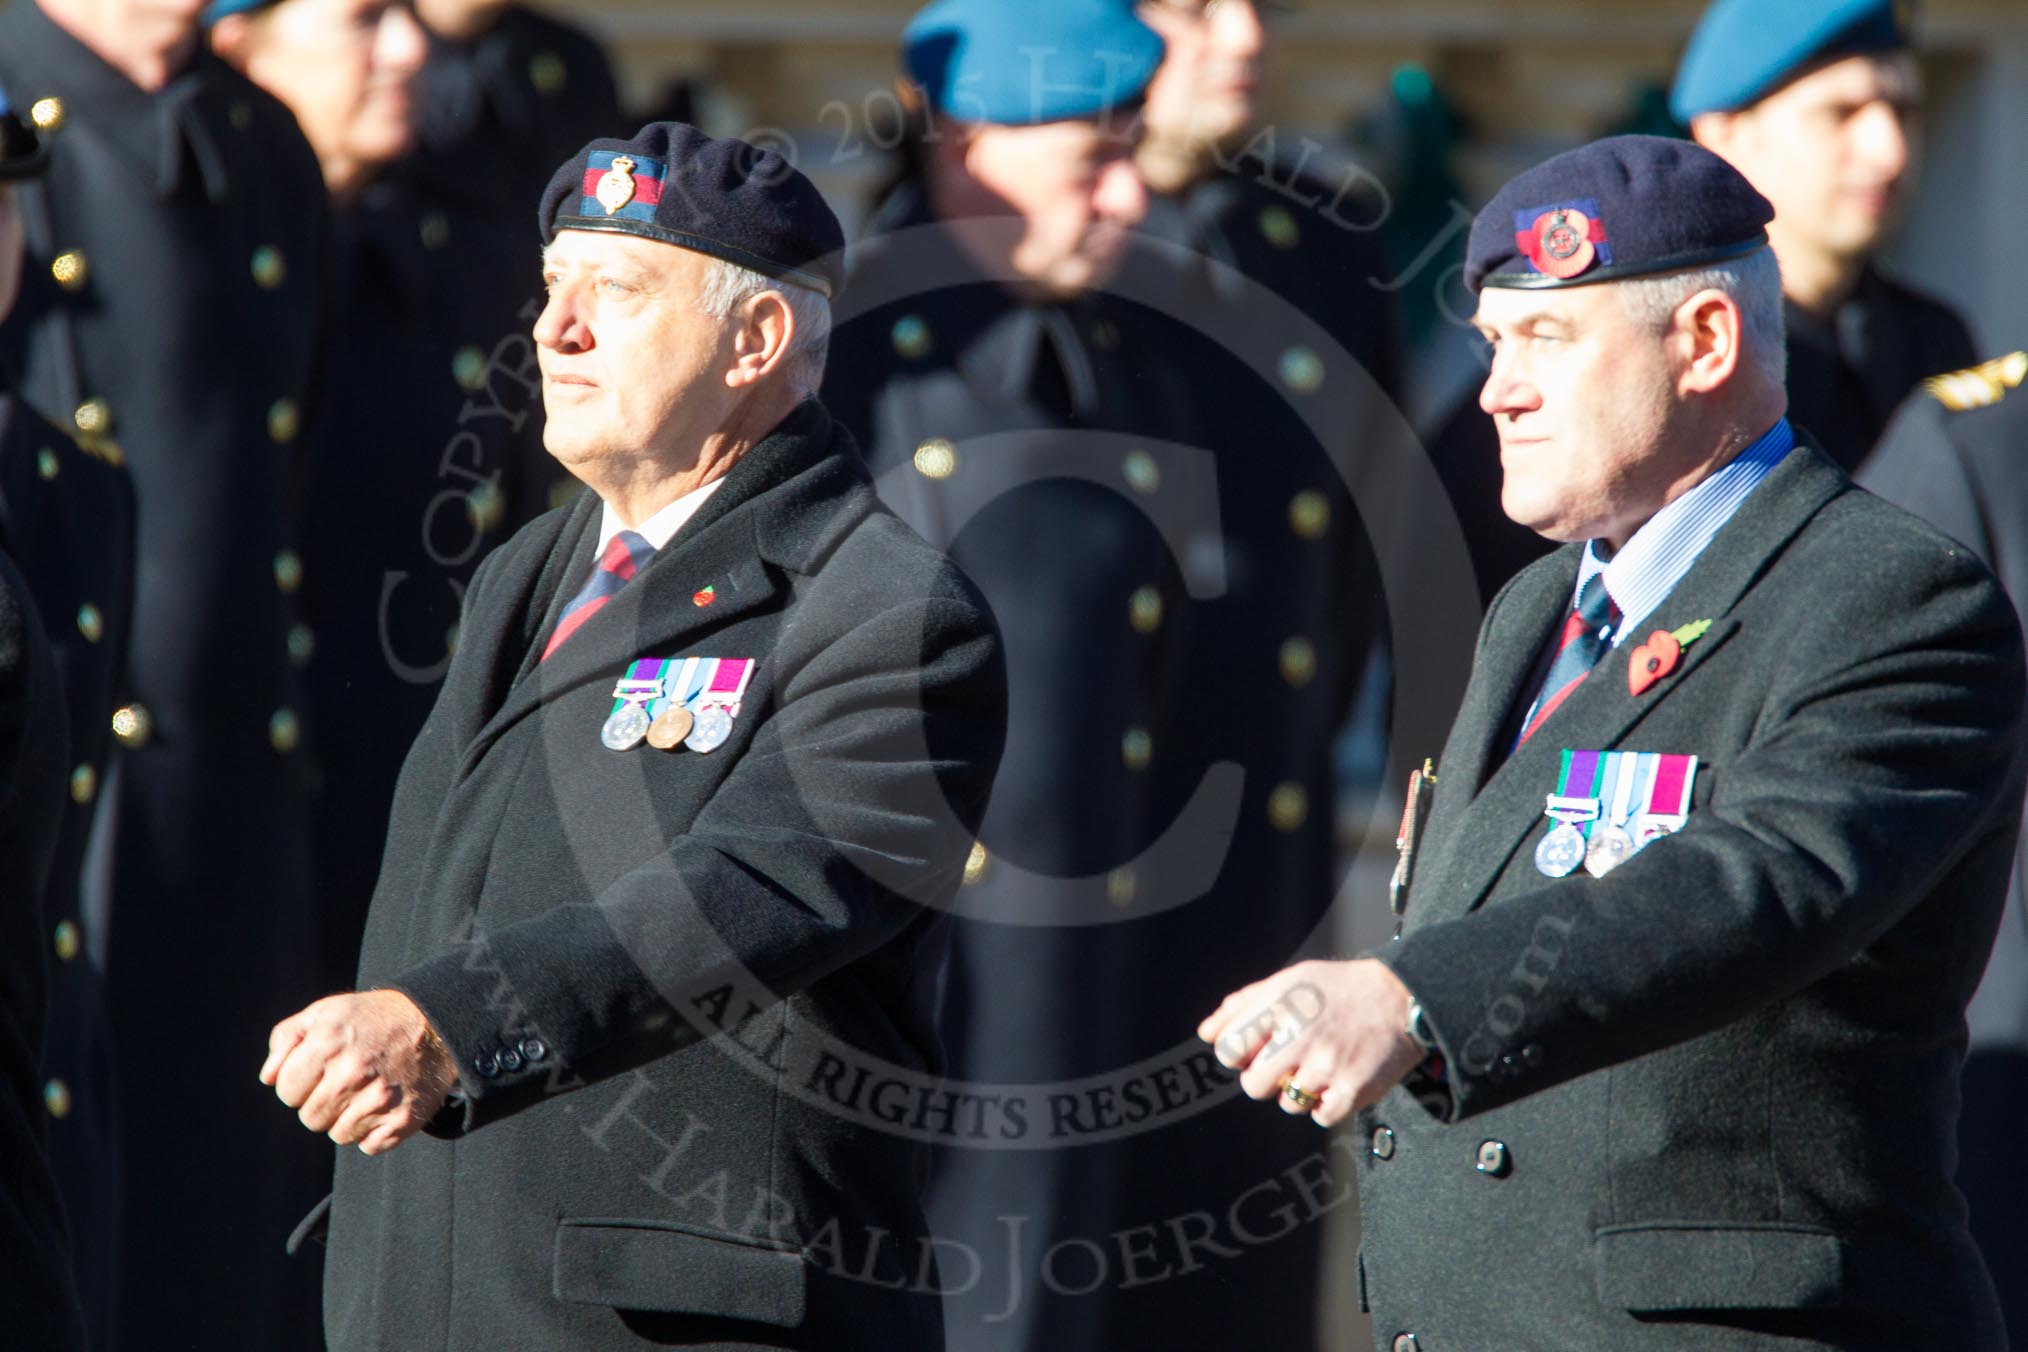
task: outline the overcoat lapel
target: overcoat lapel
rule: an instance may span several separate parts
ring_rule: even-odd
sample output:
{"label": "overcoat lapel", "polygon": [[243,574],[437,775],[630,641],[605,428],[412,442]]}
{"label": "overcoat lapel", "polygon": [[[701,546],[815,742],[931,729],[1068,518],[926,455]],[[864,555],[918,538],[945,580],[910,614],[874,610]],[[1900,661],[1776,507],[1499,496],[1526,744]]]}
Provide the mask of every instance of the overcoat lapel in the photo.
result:
{"label": "overcoat lapel", "polygon": [[[1806,439],[1767,478],[1712,541],[1639,634],[1613,649],[1527,743],[1501,762],[1504,748],[1493,747],[1548,625],[1567,607],[1575,575],[1575,552],[1536,565],[1544,581],[1530,585],[1526,605],[1503,605],[1481,660],[1485,679],[1476,674],[1465,705],[1491,724],[1477,768],[1467,745],[1459,782],[1483,766],[1487,771],[1483,785],[1466,806],[1430,833],[1442,847],[1434,867],[1420,878],[1411,909],[1422,922],[1457,917],[1481,905],[1518,848],[1543,819],[1544,797],[1553,790],[1562,749],[1616,749],[1641,721],[1675,694],[1741,625],[1730,613],[1771,561],[1822,506],[1849,485],[1845,475]],[[1631,694],[1626,674],[1633,648],[1655,630],[1672,630],[1706,618],[1715,622],[1705,635],[1684,649],[1678,667],[1638,696]],[[1495,683],[1509,691],[1508,699],[1489,710],[1478,710],[1477,702],[1493,705]],[[1451,766],[1439,766],[1439,788]],[[1522,677],[1509,671],[1518,659]],[[1502,650],[1520,649],[1519,659]]]}

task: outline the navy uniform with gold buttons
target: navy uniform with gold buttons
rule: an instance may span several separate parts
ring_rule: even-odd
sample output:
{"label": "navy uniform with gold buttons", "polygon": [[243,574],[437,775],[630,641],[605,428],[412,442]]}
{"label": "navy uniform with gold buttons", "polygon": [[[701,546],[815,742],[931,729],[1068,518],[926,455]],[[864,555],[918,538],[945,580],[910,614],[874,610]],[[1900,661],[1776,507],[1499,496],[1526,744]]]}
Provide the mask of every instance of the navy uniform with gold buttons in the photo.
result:
{"label": "navy uniform with gold buttons", "polygon": [[[955,1085],[1033,1114],[988,1121],[984,1144],[957,1138],[937,1152],[930,1189],[931,1224],[957,1255],[946,1274],[946,1332],[952,1348],[1225,1347],[1313,1343],[1317,1227],[1278,1226],[1272,1201],[1246,1190],[1321,1149],[1315,1131],[1257,1118],[1188,1036],[1198,1008],[1243,969],[1286,959],[1331,902],[1331,735],[1360,669],[1371,610],[1371,571],[1343,567],[1360,542],[1352,499],[1292,405],[1306,400],[1358,405],[1356,361],[1384,365],[1384,342],[1360,334],[1341,345],[1262,329],[1271,354],[1250,367],[1215,340],[1250,314],[1167,251],[1127,259],[1109,282],[1048,300],[1017,293],[971,257],[928,201],[935,167],[897,188],[859,246],[835,337],[825,400],[861,440],[883,498],[971,575],[991,603],[1007,652],[1011,704],[1007,746],[957,908],[939,1021]],[[1136,98],[1162,47],[1125,5],[1061,3],[1027,15],[992,2],[932,5],[910,25],[908,67],[937,117],[1014,127],[1107,118]],[[1248,194],[1210,205],[1203,227],[1240,235],[1241,266],[1301,290],[1315,255],[1280,257],[1292,221],[1264,210],[1287,202]],[[1200,1237],[1218,1256],[1177,1251],[1169,1217],[1234,1213],[1257,1244],[1223,1229]],[[1117,1235],[1150,1235],[1147,1257],[1120,1258]],[[1028,47],[1059,55],[1029,83]],[[1088,1245],[1112,1255],[1095,1272]]]}
{"label": "navy uniform with gold buttons", "polygon": [[[2022,350],[1972,368],[1929,379],[1897,415],[1857,479],[1862,486],[1915,513],[1973,550],[1993,569],[2021,615],[2028,617],[2028,485],[2020,460],[2028,433],[2028,353]],[[2019,1167],[2018,1131],[2028,1114],[2028,854],[2016,853],[2006,914],[1983,978],[1966,1013],[1971,1046],[1960,1078],[1959,1187],[1969,1202],[1971,1228],[1990,1270],[2014,1343],[2028,1339],[2028,1238],[2019,1222],[2028,1211],[2028,1178]]]}
{"label": "navy uniform with gold buttons", "polygon": [[215,1346],[280,1346],[280,1328],[314,1316],[315,1272],[287,1266],[278,1246],[314,1185],[319,1152],[265,1112],[265,1092],[245,1074],[247,1039],[316,990],[315,926],[308,883],[309,806],[301,761],[295,597],[304,577],[289,525],[312,377],[328,227],[319,168],[285,110],[193,44],[187,64],[155,92],[139,88],[27,0],[0,13],[0,72],[51,143],[48,177],[22,194],[30,260],[9,343],[27,400],[85,444],[123,456],[137,499],[135,605],[121,705],[109,717],[123,752],[109,782],[111,902],[105,933],[107,990],[117,1040],[124,1199],[118,1305],[130,1328],[199,1327]]}

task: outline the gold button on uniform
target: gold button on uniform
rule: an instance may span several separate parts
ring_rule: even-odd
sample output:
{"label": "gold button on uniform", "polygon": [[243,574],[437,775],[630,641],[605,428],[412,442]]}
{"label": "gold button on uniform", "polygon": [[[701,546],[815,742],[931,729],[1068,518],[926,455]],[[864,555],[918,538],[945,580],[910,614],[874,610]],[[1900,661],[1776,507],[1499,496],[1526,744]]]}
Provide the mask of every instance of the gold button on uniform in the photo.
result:
{"label": "gold button on uniform", "polygon": [[1289,517],[1291,529],[1300,539],[1318,539],[1329,527],[1331,516],[1330,502],[1322,493],[1315,490],[1303,490],[1295,495],[1290,504]]}
{"label": "gold button on uniform", "polygon": [[137,750],[146,746],[152,737],[152,718],[145,706],[136,702],[121,707],[114,712],[111,722],[113,734],[122,746],[130,750]]}
{"label": "gold button on uniform", "polygon": [[448,244],[450,237],[450,226],[447,218],[442,212],[432,211],[424,214],[419,223],[419,236],[424,248],[431,251],[440,250]]}
{"label": "gold button on uniform", "polygon": [[531,58],[528,67],[529,78],[533,87],[545,97],[553,97],[563,92],[568,83],[568,69],[561,57],[553,51],[541,51]]}
{"label": "gold button on uniform", "polygon": [[1284,352],[1278,366],[1280,377],[1287,387],[1299,393],[1312,393],[1321,387],[1325,375],[1323,363],[1316,353],[1307,347],[1296,344]]}
{"label": "gold button on uniform", "polygon": [[249,263],[251,275],[258,286],[265,290],[273,290],[281,286],[286,277],[286,267],[285,260],[280,250],[274,246],[264,245],[258,247],[252,252]]}
{"label": "gold button on uniform", "polygon": [[288,754],[296,748],[300,738],[300,724],[297,716],[292,709],[285,706],[272,715],[269,724],[269,741],[274,750],[281,754]]}
{"label": "gold button on uniform", "polygon": [[44,447],[37,451],[37,469],[39,477],[46,481],[55,479],[60,471],[60,462],[54,450]]}
{"label": "gold button on uniform", "polygon": [[919,315],[907,315],[898,320],[891,329],[891,342],[896,352],[906,359],[917,360],[927,355],[933,347],[933,338],[927,322]]}
{"label": "gold button on uniform", "polygon": [[55,926],[53,937],[53,945],[56,956],[63,962],[69,962],[75,959],[81,947],[80,935],[77,925],[73,921],[65,920]]}
{"label": "gold button on uniform", "polygon": [[451,366],[454,381],[465,390],[475,392],[484,388],[487,382],[487,372],[488,364],[485,352],[476,345],[467,345],[458,349],[453,356]]}
{"label": "gold button on uniform", "polygon": [[76,621],[80,633],[89,642],[96,643],[102,638],[104,630],[103,616],[96,606],[86,603],[79,608]]}
{"label": "gold button on uniform", "polygon": [[284,549],[275,555],[272,566],[275,582],[280,592],[286,595],[294,594],[300,586],[303,578],[303,567],[300,556],[294,550]]}
{"label": "gold button on uniform", "polygon": [[300,411],[295,401],[285,396],[275,401],[268,410],[266,421],[268,435],[275,443],[286,445],[295,439],[300,429]]}
{"label": "gold button on uniform", "polygon": [[253,115],[251,106],[246,100],[234,100],[229,109],[229,117],[232,127],[238,131],[245,131],[251,124]]}
{"label": "gold button on uniform", "polygon": [[80,404],[75,411],[73,417],[74,424],[79,432],[87,436],[100,436],[111,432],[112,416],[109,404],[102,397],[93,397]]}
{"label": "gold button on uniform", "polygon": [[1126,453],[1122,463],[1122,472],[1130,487],[1143,494],[1152,494],[1159,490],[1161,481],[1160,466],[1146,450],[1136,449]]}
{"label": "gold button on uniform", "polygon": [[468,521],[479,533],[486,533],[497,527],[504,520],[506,505],[504,494],[496,483],[489,482],[478,485],[467,494],[466,509]]}
{"label": "gold button on uniform", "polygon": [[30,109],[30,119],[38,130],[45,132],[54,132],[61,129],[65,122],[66,112],[62,99],[55,97],[45,97],[34,102]]}
{"label": "gold button on uniform", "polygon": [[1300,689],[1310,683],[1316,674],[1317,657],[1314,645],[1305,637],[1298,635],[1290,638],[1282,644],[1279,655],[1280,670],[1287,683]]}
{"label": "gold button on uniform", "polygon": [[1112,871],[1107,877],[1107,901],[1116,908],[1124,908],[1131,905],[1136,898],[1138,887],[1136,874],[1130,867],[1122,867]]}
{"label": "gold button on uniform", "polygon": [[1284,832],[1294,832],[1306,824],[1309,808],[1307,792],[1299,783],[1285,782],[1276,787],[1270,795],[1267,809],[1270,822],[1275,828]]}
{"label": "gold button on uniform", "polygon": [[307,625],[299,622],[291,626],[286,637],[286,646],[290,662],[297,667],[305,667],[312,660],[315,650],[315,638],[313,630]]}
{"label": "gold button on uniform", "polygon": [[69,781],[69,791],[74,802],[81,805],[88,803],[96,796],[97,780],[95,768],[89,763],[79,765],[72,771]]}
{"label": "gold button on uniform", "polygon": [[46,1108],[50,1116],[59,1120],[68,1116],[72,1106],[72,1097],[68,1085],[60,1078],[52,1078],[44,1085],[44,1099]]}
{"label": "gold button on uniform", "polygon": [[1152,586],[1143,586],[1135,591],[1129,599],[1129,624],[1137,633],[1150,634],[1159,628],[1163,618],[1164,604],[1160,591]]}
{"label": "gold button on uniform", "polygon": [[1296,220],[1287,209],[1278,205],[1271,205],[1264,208],[1259,214],[1259,224],[1262,235],[1273,246],[1286,250],[1295,248],[1301,238]]}
{"label": "gold button on uniform", "polygon": [[990,857],[982,843],[975,841],[969,852],[963,868],[962,880],[965,885],[975,885],[984,878],[988,870]]}
{"label": "gold button on uniform", "polygon": [[1146,769],[1152,759],[1152,739],[1146,729],[1137,726],[1128,728],[1122,738],[1122,758],[1127,768],[1137,772]]}
{"label": "gold button on uniform", "polygon": [[58,254],[52,259],[50,270],[52,277],[65,291],[74,293],[82,289],[88,281],[89,269],[85,254],[80,250],[68,250]]}
{"label": "gold button on uniform", "polygon": [[919,473],[933,480],[942,480],[947,478],[955,471],[957,463],[953,444],[948,439],[932,438],[921,443],[914,453],[913,462]]}

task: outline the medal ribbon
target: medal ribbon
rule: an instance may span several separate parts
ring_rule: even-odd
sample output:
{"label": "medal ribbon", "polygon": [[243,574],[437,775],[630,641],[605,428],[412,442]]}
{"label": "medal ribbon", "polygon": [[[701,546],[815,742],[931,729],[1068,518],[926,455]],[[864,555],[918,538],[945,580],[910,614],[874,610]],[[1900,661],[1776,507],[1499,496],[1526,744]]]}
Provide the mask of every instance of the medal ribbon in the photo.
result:
{"label": "medal ribbon", "polygon": [[615,701],[611,712],[617,713],[629,703],[647,704],[662,694],[664,669],[667,664],[665,659],[638,659],[629,665],[626,675],[614,686]]}
{"label": "medal ribbon", "polygon": [[668,709],[688,707],[710,676],[717,663],[717,659],[692,656],[683,660],[677,674],[665,681],[663,698],[657,701],[651,712],[657,717]]}
{"label": "medal ribbon", "polygon": [[698,706],[723,705],[735,714],[749,682],[755,665],[753,659],[715,659],[716,667],[698,699]]}

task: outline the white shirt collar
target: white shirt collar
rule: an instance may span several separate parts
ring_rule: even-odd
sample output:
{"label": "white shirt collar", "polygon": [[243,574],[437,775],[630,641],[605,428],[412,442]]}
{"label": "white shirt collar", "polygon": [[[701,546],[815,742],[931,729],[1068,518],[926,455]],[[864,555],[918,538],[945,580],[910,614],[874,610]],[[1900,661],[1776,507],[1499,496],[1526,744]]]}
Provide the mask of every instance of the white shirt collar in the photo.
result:
{"label": "white shirt collar", "polygon": [[[682,496],[658,511],[635,529],[657,551],[664,547],[725,480],[723,475]],[[610,505],[602,503],[602,517],[596,557],[601,557],[613,537],[626,527],[619,521]]]}

